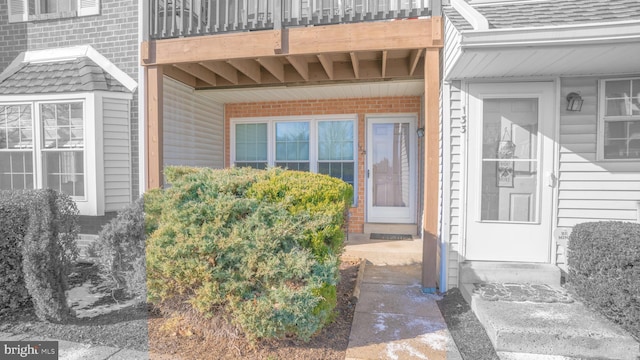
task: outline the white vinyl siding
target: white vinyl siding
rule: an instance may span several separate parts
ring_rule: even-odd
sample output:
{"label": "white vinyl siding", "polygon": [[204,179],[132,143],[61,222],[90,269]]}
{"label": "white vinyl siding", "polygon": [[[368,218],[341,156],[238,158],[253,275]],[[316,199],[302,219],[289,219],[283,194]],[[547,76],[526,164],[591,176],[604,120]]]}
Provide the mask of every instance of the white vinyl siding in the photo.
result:
{"label": "white vinyl siding", "polygon": [[444,60],[441,63],[444,69],[444,73],[443,77],[446,79],[448,75],[449,70],[453,68],[453,64],[457,61],[460,56],[462,52],[460,44],[462,38],[460,33],[453,25],[449,19],[445,16],[444,32],[445,30],[445,45],[442,52],[442,56]]}
{"label": "white vinyl siding", "polygon": [[[598,78],[591,77],[567,78],[561,80],[560,127],[559,180],[557,227],[571,227],[582,222],[606,220],[639,221],[638,208],[640,200],[640,160],[611,160],[599,161],[597,157],[598,93]],[[571,92],[579,92],[584,101],[582,112],[566,112],[566,95]]]}
{"label": "white vinyl siding", "polygon": [[443,122],[448,122],[443,127],[443,151],[449,153],[444,158],[449,160],[443,165],[443,181],[447,182],[443,188],[446,192],[442,195],[449,198],[443,202],[444,206],[442,212],[444,233],[448,233],[448,241],[444,240],[447,247],[446,271],[447,275],[446,290],[458,286],[459,276],[459,250],[461,245],[460,232],[461,181],[461,149],[462,109],[460,81],[454,81],[448,86],[443,86],[443,90],[448,92],[443,97]]}
{"label": "white vinyl siding", "polygon": [[164,150],[164,166],[179,165],[218,168],[224,168],[224,126],[223,105],[213,102],[205,96],[196,92],[189,87],[181,84],[174,80],[164,77],[164,84],[163,124]]}
{"label": "white vinyl siding", "polygon": [[127,205],[132,201],[131,184],[131,155],[129,117],[130,113],[129,109],[130,105],[128,100],[103,98],[103,146],[105,205],[105,211],[116,211]]}

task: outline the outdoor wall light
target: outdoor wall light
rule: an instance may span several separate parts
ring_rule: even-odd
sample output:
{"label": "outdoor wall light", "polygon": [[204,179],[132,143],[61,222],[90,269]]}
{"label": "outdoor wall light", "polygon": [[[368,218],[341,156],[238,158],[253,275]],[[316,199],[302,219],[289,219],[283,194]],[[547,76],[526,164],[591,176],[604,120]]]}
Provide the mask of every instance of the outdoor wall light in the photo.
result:
{"label": "outdoor wall light", "polygon": [[566,98],[568,103],[567,106],[567,111],[581,111],[582,106],[583,104],[583,100],[579,93],[573,92],[572,92],[568,94]]}
{"label": "outdoor wall light", "polygon": [[418,137],[421,138],[425,135],[425,128],[423,127],[419,128],[418,128],[416,132]]}

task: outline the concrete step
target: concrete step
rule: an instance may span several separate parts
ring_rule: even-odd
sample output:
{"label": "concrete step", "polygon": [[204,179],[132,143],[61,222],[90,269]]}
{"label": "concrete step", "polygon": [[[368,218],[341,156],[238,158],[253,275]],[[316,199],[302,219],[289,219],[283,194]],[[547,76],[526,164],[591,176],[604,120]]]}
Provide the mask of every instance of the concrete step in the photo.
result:
{"label": "concrete step", "polygon": [[406,224],[384,223],[364,223],[364,233],[367,234],[377,233],[386,234],[399,234],[418,235],[418,224]]}
{"label": "concrete step", "polygon": [[557,266],[549,264],[529,263],[493,262],[467,261],[460,264],[460,283],[465,284],[470,284],[484,282],[507,283],[519,283],[542,284],[559,287],[561,279],[561,271]]}
{"label": "concrete step", "polygon": [[590,310],[577,300],[572,303],[546,303],[499,301],[487,301],[477,294],[473,294],[474,284],[463,284],[461,292],[484,327],[497,352],[505,354],[535,354],[573,358],[631,360],[636,360],[640,355],[640,344],[618,326]]}

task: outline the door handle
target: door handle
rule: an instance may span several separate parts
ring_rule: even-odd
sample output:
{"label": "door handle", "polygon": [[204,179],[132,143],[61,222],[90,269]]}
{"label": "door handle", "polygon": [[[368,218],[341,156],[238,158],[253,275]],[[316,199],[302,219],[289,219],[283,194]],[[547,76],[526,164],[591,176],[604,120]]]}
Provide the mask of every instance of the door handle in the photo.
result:
{"label": "door handle", "polygon": [[547,185],[550,187],[555,188],[557,185],[558,180],[556,175],[552,172],[548,172],[547,177]]}
{"label": "door handle", "polygon": [[367,169],[367,178],[370,178],[370,171],[371,170]]}

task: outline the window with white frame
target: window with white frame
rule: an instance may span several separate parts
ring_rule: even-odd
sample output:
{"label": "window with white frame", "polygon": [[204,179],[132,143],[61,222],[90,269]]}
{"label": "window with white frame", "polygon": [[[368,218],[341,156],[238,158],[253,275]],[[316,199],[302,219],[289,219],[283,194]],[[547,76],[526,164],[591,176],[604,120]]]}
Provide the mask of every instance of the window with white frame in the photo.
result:
{"label": "window with white frame", "polygon": [[35,20],[45,20],[55,18],[64,18],[80,16],[97,15],[100,11],[100,0],[9,0],[8,6],[9,14],[9,22],[21,22]]}
{"label": "window with white frame", "polygon": [[252,119],[232,119],[232,165],[239,167],[249,166],[255,168],[263,169],[270,165],[295,170],[316,172],[339,178],[355,187],[357,185],[356,176],[357,117],[353,115],[340,116],[305,118],[274,118]]}
{"label": "window with white frame", "polygon": [[640,78],[626,79],[605,80],[601,81],[601,106],[600,117],[601,151],[602,159],[640,159]]}
{"label": "window with white frame", "polygon": [[0,104],[0,189],[29,189],[40,183],[43,188],[51,188],[71,196],[75,199],[83,199],[85,195],[85,136],[84,101],[41,102],[37,101],[25,104]]}

